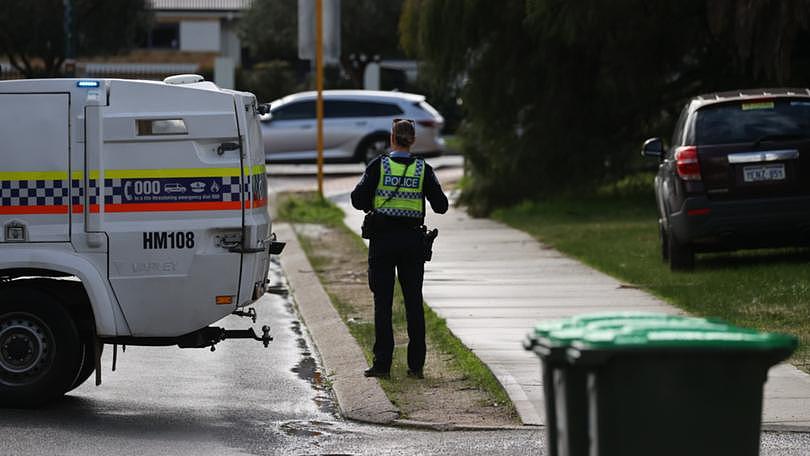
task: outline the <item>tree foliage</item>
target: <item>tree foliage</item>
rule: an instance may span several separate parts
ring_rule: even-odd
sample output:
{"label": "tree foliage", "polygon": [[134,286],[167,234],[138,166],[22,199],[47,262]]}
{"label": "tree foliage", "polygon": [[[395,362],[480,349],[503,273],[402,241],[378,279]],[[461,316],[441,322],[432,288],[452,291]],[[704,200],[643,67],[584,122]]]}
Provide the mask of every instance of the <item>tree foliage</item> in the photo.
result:
{"label": "tree foliage", "polygon": [[697,93],[754,86],[804,84],[810,73],[809,56],[798,43],[807,37],[808,0],[755,0],[739,2],[733,0],[621,1],[511,0],[495,3],[482,0],[406,0],[400,24],[401,42],[408,54],[424,59],[427,73],[435,85],[460,89],[467,119],[463,130],[472,180],[464,197],[481,212],[525,198],[586,189],[606,179],[620,176],[638,164],[638,146],[645,136],[668,133],[675,115],[685,100]]}
{"label": "tree foliage", "polygon": [[242,69],[237,74],[237,86],[244,90],[252,92],[260,102],[270,102],[290,94],[304,89],[298,82],[289,62],[282,60],[273,60],[265,62],[261,62],[253,66],[250,70]]}
{"label": "tree foliage", "polygon": [[[60,74],[62,64],[66,58],[66,37],[64,23],[64,0],[1,0],[0,5],[0,52],[6,55],[12,65],[26,77],[45,76],[56,76]],[[142,34],[150,22],[151,15],[147,8],[146,0],[72,0],[73,48],[77,57],[84,57],[114,54],[134,46],[138,37]]]}
{"label": "tree foliage", "polygon": [[[358,87],[362,82],[363,72],[367,62],[377,55],[383,58],[401,57],[397,27],[403,0],[341,0],[341,66]],[[253,60],[258,61],[280,60],[297,61],[297,0],[256,0],[243,17],[241,29],[242,40],[249,49]],[[361,54],[366,57],[365,61],[360,59]]]}
{"label": "tree foliage", "polygon": [[297,0],[258,0],[253,2],[252,7],[244,14],[240,23],[242,43],[249,49],[252,59],[259,61],[282,60],[292,60],[297,59]]}

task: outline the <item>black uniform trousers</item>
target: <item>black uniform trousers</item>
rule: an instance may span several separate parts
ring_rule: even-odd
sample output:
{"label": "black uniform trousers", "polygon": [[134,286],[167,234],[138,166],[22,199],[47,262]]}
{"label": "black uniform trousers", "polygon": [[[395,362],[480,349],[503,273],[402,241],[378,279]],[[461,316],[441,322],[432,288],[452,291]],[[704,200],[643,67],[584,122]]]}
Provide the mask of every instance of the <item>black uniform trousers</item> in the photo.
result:
{"label": "black uniform trousers", "polygon": [[404,297],[409,342],[408,347],[408,367],[413,371],[421,372],[424,366],[426,351],[422,287],[424,274],[424,259],[423,234],[415,228],[402,227],[374,235],[370,241],[369,252],[369,285],[374,297],[375,330],[374,357],[374,366],[377,370],[386,371],[390,370],[395,343],[392,326],[392,310],[396,271]]}

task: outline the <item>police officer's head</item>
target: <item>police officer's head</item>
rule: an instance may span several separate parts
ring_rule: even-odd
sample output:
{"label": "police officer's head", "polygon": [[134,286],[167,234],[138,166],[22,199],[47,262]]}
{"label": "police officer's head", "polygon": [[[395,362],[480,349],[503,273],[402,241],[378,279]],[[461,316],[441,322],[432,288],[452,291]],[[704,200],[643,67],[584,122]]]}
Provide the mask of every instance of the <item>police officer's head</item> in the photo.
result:
{"label": "police officer's head", "polygon": [[398,147],[408,149],[412,146],[415,141],[415,134],[414,121],[409,119],[394,119],[391,134],[391,143],[393,147]]}

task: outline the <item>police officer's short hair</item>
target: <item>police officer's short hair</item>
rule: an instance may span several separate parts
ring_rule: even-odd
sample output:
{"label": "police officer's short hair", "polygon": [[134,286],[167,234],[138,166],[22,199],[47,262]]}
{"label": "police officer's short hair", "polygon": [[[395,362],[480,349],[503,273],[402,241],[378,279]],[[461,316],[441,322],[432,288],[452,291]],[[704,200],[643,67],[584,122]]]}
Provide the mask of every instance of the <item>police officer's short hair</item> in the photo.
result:
{"label": "police officer's short hair", "polygon": [[415,134],[414,121],[409,119],[393,119],[392,133],[397,144],[402,147],[411,147],[415,141]]}

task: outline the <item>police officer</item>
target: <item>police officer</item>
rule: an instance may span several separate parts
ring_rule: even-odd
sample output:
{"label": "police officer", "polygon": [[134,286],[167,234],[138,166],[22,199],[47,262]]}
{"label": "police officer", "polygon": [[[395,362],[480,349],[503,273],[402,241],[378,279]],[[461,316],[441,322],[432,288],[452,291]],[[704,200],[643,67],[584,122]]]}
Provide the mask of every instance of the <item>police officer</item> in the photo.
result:
{"label": "police officer", "polygon": [[431,167],[422,159],[413,157],[409,151],[415,140],[414,121],[406,119],[394,119],[391,133],[391,152],[370,162],[362,178],[350,195],[354,208],[367,212],[374,211],[378,214],[374,232],[370,235],[368,280],[370,288],[374,296],[375,324],[374,363],[363,373],[367,377],[389,377],[394,347],[392,323],[392,309],[395,280],[395,268],[404,297],[409,340],[408,349],[408,377],[422,378],[426,352],[422,289],[425,257],[423,225],[425,214],[425,199],[429,202],[434,212],[442,214],[448,210],[448,201]]}

